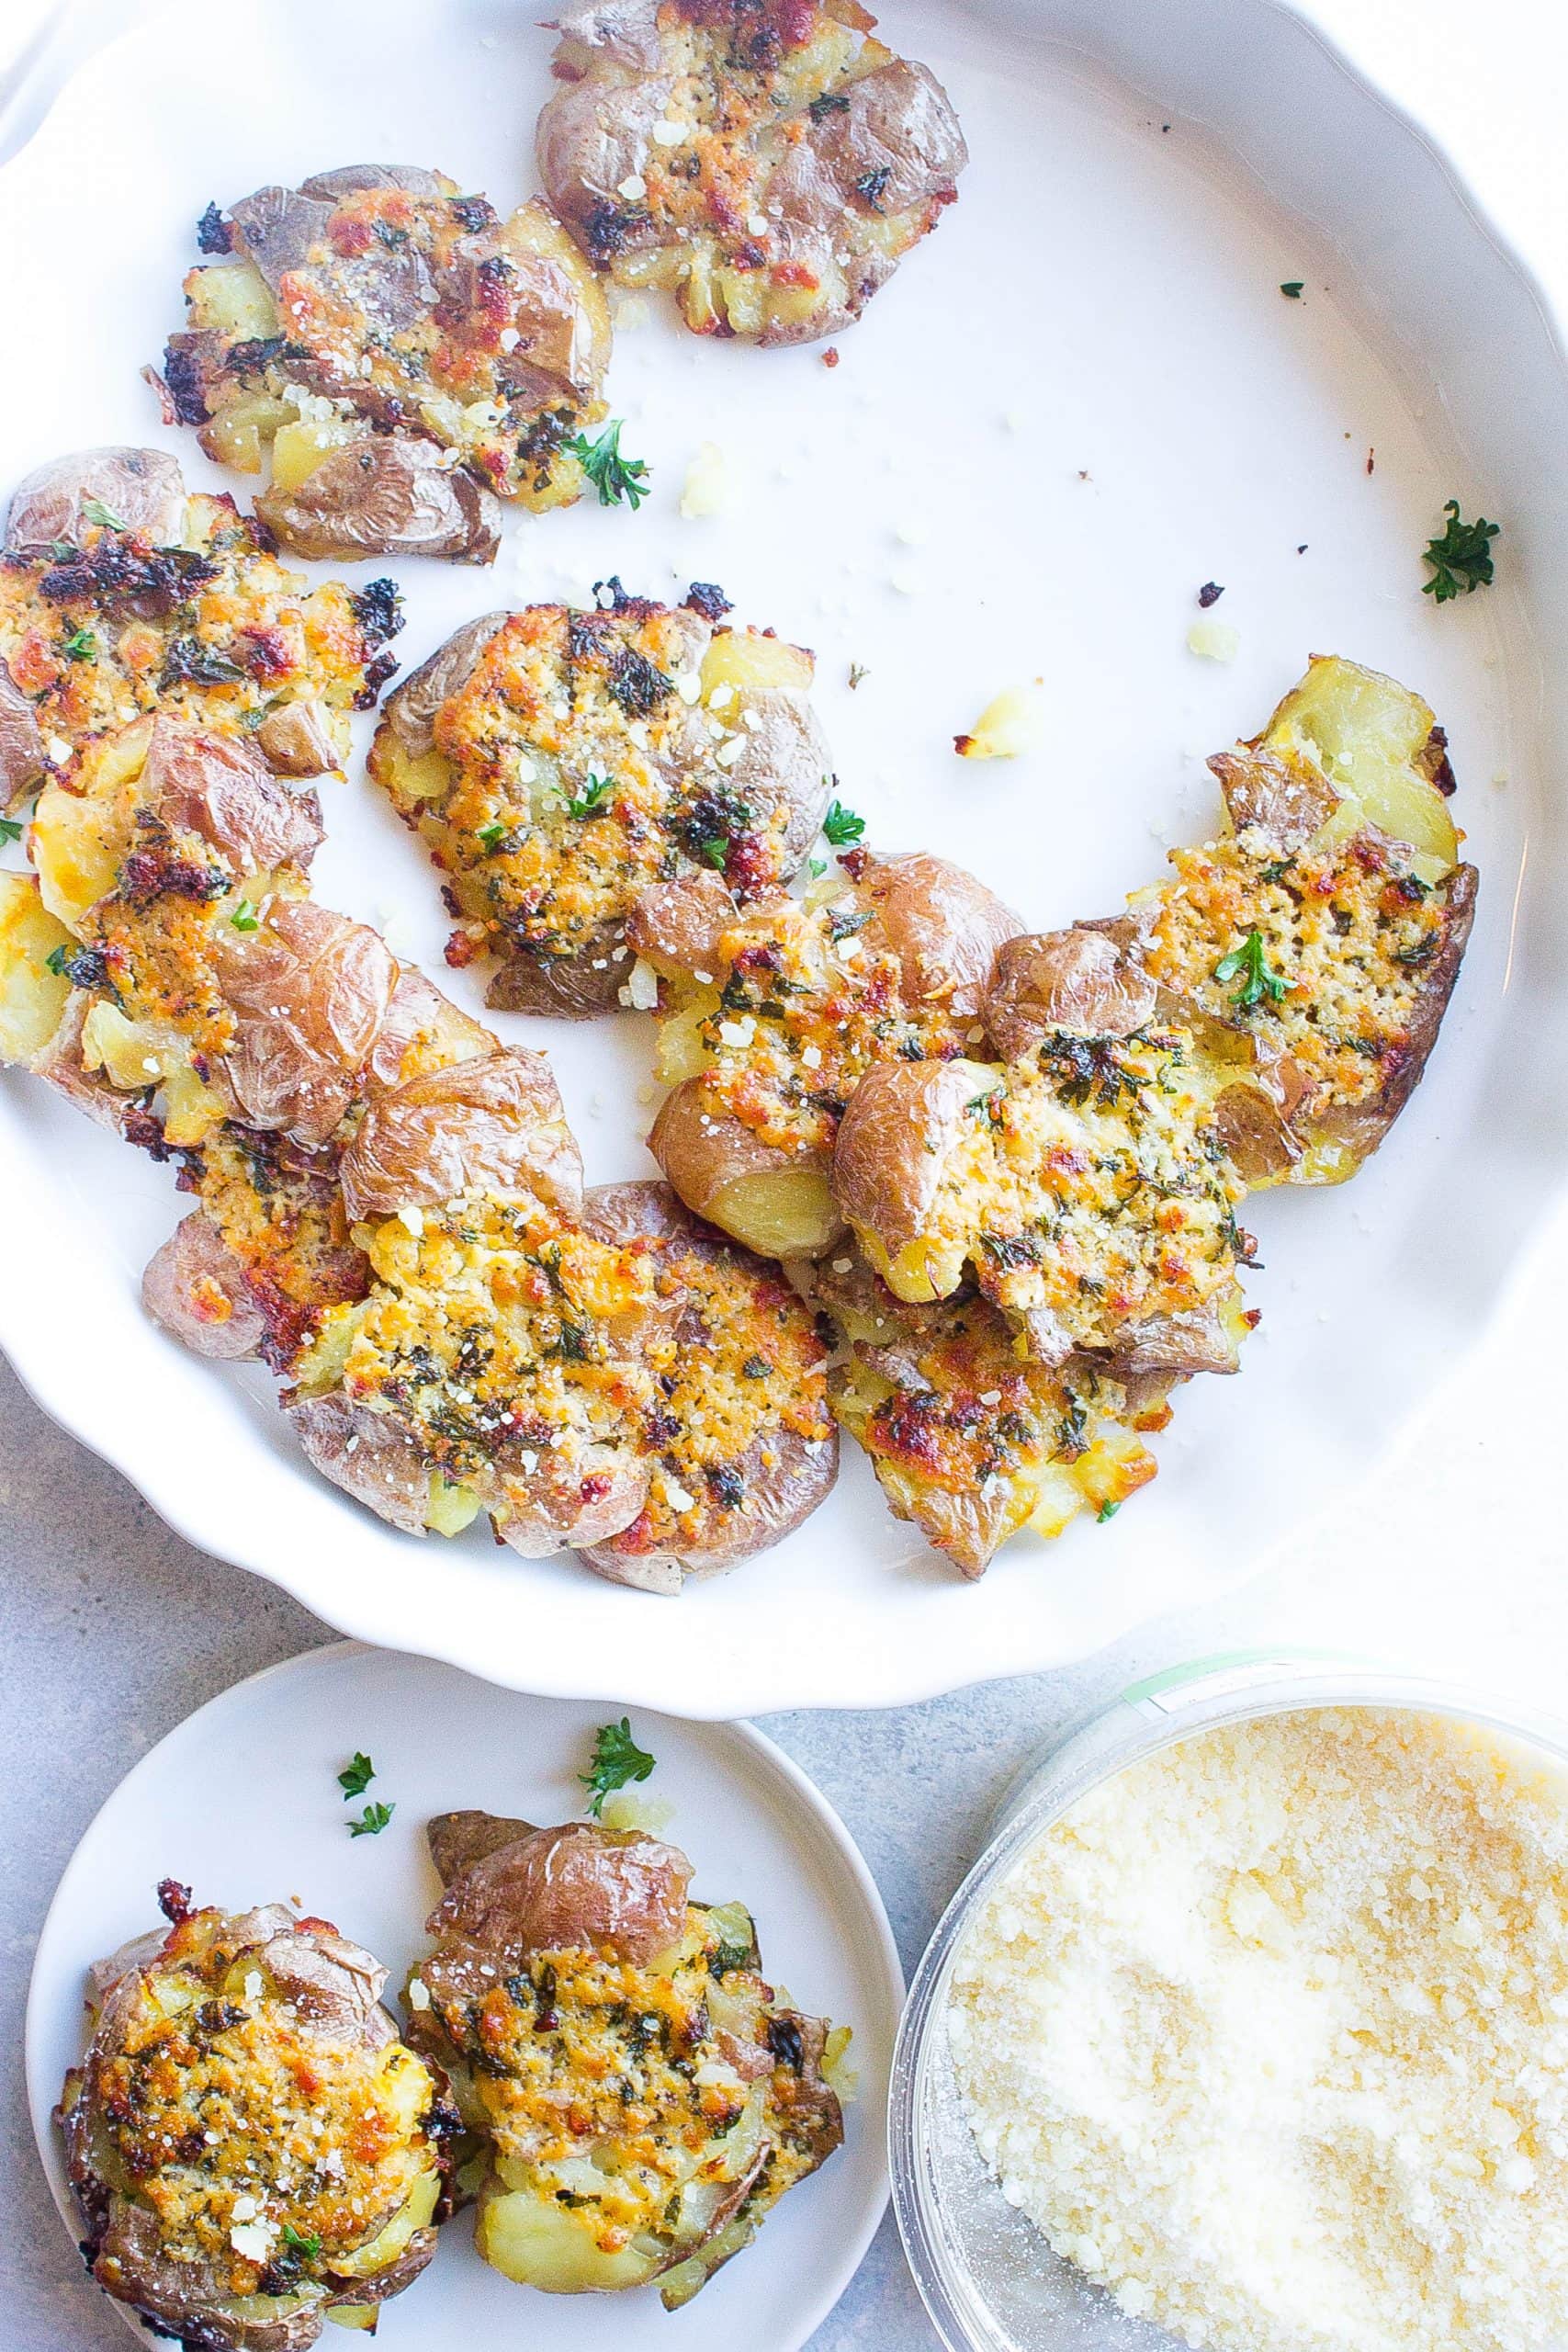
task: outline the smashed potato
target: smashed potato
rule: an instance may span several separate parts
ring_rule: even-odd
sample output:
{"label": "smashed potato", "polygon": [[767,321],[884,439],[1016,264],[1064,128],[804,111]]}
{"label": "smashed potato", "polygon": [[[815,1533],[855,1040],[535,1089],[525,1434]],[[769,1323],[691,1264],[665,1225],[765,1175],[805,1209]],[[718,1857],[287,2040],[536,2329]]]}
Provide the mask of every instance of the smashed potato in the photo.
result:
{"label": "smashed potato", "polygon": [[1168,997],[1252,1043],[1266,1063],[1287,1062],[1292,1081],[1287,1104],[1251,1105],[1254,1132],[1266,1131],[1272,1149],[1252,1182],[1342,1182],[1377,1148],[1421,1078],[1456,982],[1472,922],[1479,876],[1462,862],[1447,803],[1454,786],[1443,736],[1426,704],[1390,680],[1342,660],[1318,659],[1257,739],[1210,762],[1224,794],[1230,831],[1214,842],[1170,854],[1176,878],[1134,895],[1128,916],[1111,927]]}
{"label": "smashed potato", "polygon": [[867,1071],[886,1059],[917,1066],[953,1057],[984,1042],[980,1015],[998,949],[1021,925],[1002,902],[962,869],[924,853],[881,857],[855,850],[840,861],[840,875],[804,902],[776,893],[741,909],[713,876],[694,876],[647,895],[631,918],[627,937],[660,981],[658,1074],[673,1085],[649,1138],[656,1159],[687,1205],[751,1248],[782,1258],[818,1256],[843,1228],[828,1179],[840,1119]]}
{"label": "smashed potato", "polygon": [[584,1556],[611,1579],[660,1593],[679,1592],[685,1578],[718,1573],[780,1540],[824,1501],[837,1476],[836,1428],[828,1408],[825,1349],[807,1309],[776,1269],[728,1243],[687,1214],[666,1185],[639,1182],[601,1188],[587,1197],[586,1228],[606,1241],[643,1237],[654,1246],[658,1294],[675,1310],[645,1351],[656,1391],[647,1423],[656,1458],[647,1500],[636,1521]]}
{"label": "smashed potato", "polygon": [[609,357],[610,328],[603,290],[547,205],[536,199],[507,219],[439,174],[406,167],[357,166],[315,175],[296,190],[268,187],[201,223],[203,250],[223,255],[186,278],[189,330],[169,339],[162,383],[172,417],[195,425],[208,456],[254,475],[270,452],[273,480],[257,510],[282,544],[313,558],[417,552],[487,563],[500,542],[499,496],[540,510],[579,498],[586,477],[571,443],[605,412],[599,393]]}
{"label": "smashed potato", "polygon": [[238,1915],[186,1908],[188,1894],[168,1881],[159,1894],[174,1926],[142,1939],[95,1971],[96,2024],[84,2063],[66,2078],[61,2109],[69,2177],[86,2232],[84,2248],[96,2281],[157,2332],[213,2352],[308,2352],[327,2317],[373,2326],[377,2308],[414,2280],[434,2254],[434,2219],[445,2195],[448,2143],[458,2125],[439,2071],[403,2044],[379,1998],[387,1971],[325,1921],[274,1905]]}
{"label": "smashed potato", "polygon": [[397,664],[381,649],[401,625],[397,594],[389,581],[354,591],[333,582],[314,587],[276,562],[264,528],[239,514],[231,499],[186,493],[173,461],[156,451],[99,450],[56,461],[22,484],[13,498],[0,564],[0,807],[14,806],[42,784],[74,782],[81,754],[102,736],[152,712],[242,730],[277,773],[308,777],[336,768],[347,755],[349,711],[370,706]]}
{"label": "smashed potato", "polygon": [[1011,1324],[970,1283],[933,1305],[914,1305],[896,1297],[864,1260],[853,1254],[811,1270],[811,1296],[829,1315],[841,1344],[829,1379],[833,1411],[866,1452],[895,1517],[911,1521],[972,1580],[984,1573],[999,1546],[1023,1528],[1053,1539],[1086,1509],[1105,1520],[1157,1472],[1142,1440],[1168,1424],[1170,1376],[1112,1377],[1087,1357],[1053,1369],[1020,1349]]}
{"label": "smashed potato", "polygon": [[447,951],[450,963],[500,957],[489,1001],[505,1008],[581,1018],[615,1008],[631,976],[627,918],[648,890],[681,874],[721,873],[743,899],[785,883],[802,863],[826,808],[831,763],[808,702],[812,657],[773,638],[716,626],[728,607],[714,589],[698,586],[676,610],[626,595],[615,582],[596,609],[540,605],[468,624],[389,700],[370,754],[369,771],[430,849],[458,925]]}
{"label": "smashed potato", "polygon": [[554,71],[565,85],[543,107],[536,134],[537,161],[547,194],[591,261],[622,287],[671,289],[693,330],[778,345],[812,341],[848,326],[955,197],[967,150],[948,97],[926,67],[905,62],[870,36],[875,20],[851,0],[579,0],[560,13]]}
{"label": "smashed potato", "polygon": [[1147,1023],[1128,1035],[1051,1032],[1022,1062],[881,1063],[861,1082],[841,1124],[833,1160],[833,1194],[873,1264],[899,1298],[914,1304],[951,1295],[970,1272],[979,1289],[1013,1321],[1042,1363],[1058,1365],[1080,1351],[1109,1359],[1126,1372],[1231,1371],[1250,1322],[1242,1305],[1237,1269],[1252,1250],[1235,1216],[1246,1190],[1217,1133],[1214,1086],[1186,1031]]}
{"label": "smashed potato", "polygon": [[462,2168],[465,2185],[478,2174],[476,2248],[503,2276],[550,2293],[610,2292],[659,2279],[666,2308],[678,2309],[752,2238],[766,2214],[842,2143],[842,2111],[823,2071],[849,2037],[788,2007],[762,1978],[754,1925],[742,1905],[688,1902],[691,1865],[678,1849],[648,1837],[577,1822],[552,1829],[466,1814],[431,1824],[432,1851],[456,1873],[427,1925],[434,1944],[408,1984],[412,2040],[448,2074],[478,2157]]}

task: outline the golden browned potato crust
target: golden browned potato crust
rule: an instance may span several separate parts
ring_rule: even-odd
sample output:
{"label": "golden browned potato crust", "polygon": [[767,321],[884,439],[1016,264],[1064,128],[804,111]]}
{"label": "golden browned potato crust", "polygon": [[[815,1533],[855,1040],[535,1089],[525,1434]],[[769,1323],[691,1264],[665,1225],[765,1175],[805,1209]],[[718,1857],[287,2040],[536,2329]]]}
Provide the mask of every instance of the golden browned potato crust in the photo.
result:
{"label": "golden browned potato crust", "polygon": [[94,1972],[101,2008],[83,2065],[67,2078],[61,2110],[71,2182],[87,2230],[85,2251],[97,2282],[155,2328],[210,2352],[306,2352],[331,2312],[383,2301],[412,2280],[434,2253],[433,2217],[445,2188],[446,2144],[456,2125],[440,2073],[401,2043],[379,1996],[387,1972],[327,1922],[275,1905],[236,1916],[188,1907],[188,1893],[168,1882],[159,1894],[175,1923]]}
{"label": "golden browned potato crust", "polygon": [[[334,582],[315,588],[276,562],[264,531],[222,497],[172,495],[158,452],[90,452],[58,463],[17,490],[0,564],[0,806],[12,805],[42,783],[75,781],[80,755],[101,737],[152,711],[244,731],[280,773],[308,775],[335,767],[347,753],[350,709],[369,707],[396,665],[380,649],[401,624],[396,592],[387,581],[354,592]],[[55,519],[66,527],[43,545],[36,533]],[[152,476],[130,470],[131,460],[158,458]],[[118,494],[131,512],[122,516],[97,492]]]}
{"label": "golden browned potato crust", "polygon": [[826,1351],[810,1312],[778,1271],[691,1217],[666,1185],[634,1183],[601,1188],[588,1196],[585,1225],[604,1240],[645,1237],[654,1245],[657,1290],[674,1311],[652,1339],[646,1353],[657,1393],[649,1416],[649,1438],[656,1457],[647,1502],[635,1522],[585,1557],[609,1577],[650,1591],[678,1592],[684,1579],[726,1570],[782,1539],[820,1505],[837,1479],[837,1431],[827,1404]]}
{"label": "golden browned potato crust", "polygon": [[604,412],[599,394],[610,351],[610,325],[602,288],[547,205],[536,199],[503,220],[487,200],[424,170],[368,165],[321,175],[295,189],[265,187],[222,214],[211,207],[200,225],[203,251],[223,255],[186,278],[189,330],[169,340],[162,385],[174,417],[198,426],[202,447],[215,459],[257,474],[270,452],[274,481],[257,508],[283,543],[310,556],[420,552],[488,562],[499,540],[498,495],[542,510],[580,497],[585,476],[571,442]]}
{"label": "golden browned potato crust", "polygon": [[776,894],[741,910],[701,876],[650,894],[636,910],[627,934],[659,981],[659,1074],[675,1084],[656,1122],[649,1147],[687,1204],[751,1246],[780,1256],[818,1255],[842,1227],[825,1182],[840,1117],[866,1072],[885,1061],[921,1067],[960,1056],[984,1041],[980,1014],[1001,944],[1021,928],[1017,916],[964,870],[926,854],[881,856],[856,850],[840,860],[839,876],[803,901]]}
{"label": "golden browned potato crust", "polygon": [[970,1579],[982,1576],[999,1546],[1023,1527],[1053,1538],[1086,1509],[1105,1520],[1156,1475],[1156,1464],[1141,1441],[1168,1424],[1170,1377],[1115,1379],[1087,1357],[1051,1368],[1020,1351],[1012,1326],[970,1283],[941,1302],[921,1306],[897,1299],[863,1258],[854,1253],[812,1271],[811,1296],[829,1314],[840,1341],[830,1380],[833,1411],[866,1451],[894,1515],[910,1521]]}
{"label": "golden browned potato crust", "polygon": [[932,75],[870,38],[874,19],[851,0],[579,0],[560,15],[555,72],[566,85],[543,108],[536,141],[542,180],[555,206],[590,259],[621,286],[670,288],[693,330],[776,345],[811,341],[847,327],[954,198],[967,152],[949,99]]}
{"label": "golden browned potato crust", "polygon": [[1263,1070],[1289,1064],[1287,1100],[1275,1096],[1275,1115],[1237,1095],[1235,1111],[1273,1131],[1279,1146],[1270,1165],[1252,1170],[1252,1181],[1343,1182],[1378,1147],[1421,1078],[1455,984],[1472,923],[1478,875],[1457,858],[1458,841],[1444,803],[1453,786],[1442,736],[1420,698],[1356,664],[1322,660],[1280,707],[1259,739],[1212,762],[1225,798],[1231,831],[1203,845],[1171,853],[1174,878],[1134,896],[1128,916],[1111,927],[1165,993],[1167,1002],[1247,1040]]}
{"label": "golden browned potato crust", "polygon": [[826,806],[831,763],[808,703],[812,657],[774,639],[715,626],[724,600],[700,587],[676,610],[626,595],[615,582],[607,604],[585,611],[547,605],[468,625],[389,702],[370,755],[370,773],[428,845],[458,926],[446,951],[451,963],[501,957],[490,1001],[511,1009],[580,1017],[613,1010],[627,987],[633,964],[626,922],[642,895],[678,876],[719,872],[742,899],[786,883],[803,861]]}
{"label": "golden browned potato crust", "polygon": [[482,2152],[476,2245],[483,2258],[512,2279],[553,2292],[614,2291],[660,2278],[667,2308],[678,2308],[750,2239],[768,2211],[829,2156],[842,2140],[842,2115],[823,2067],[849,2038],[784,2005],[762,1978],[754,1927],[743,1905],[689,1902],[690,1861],[659,1839],[581,1822],[542,1829],[468,1815],[483,1834],[449,1838],[450,1815],[433,1825],[433,1848],[456,1873],[427,1926],[434,1946],[410,1980],[411,2035],[450,2075],[465,2121]]}
{"label": "golden browned potato crust", "polygon": [[1232,1370],[1247,1323],[1236,1271],[1251,1251],[1235,1216],[1245,1190],[1215,1125],[1216,1085],[1187,1031],[1149,1022],[1127,1036],[1043,1030],[1032,1053],[1016,1063],[879,1064],[862,1080],[840,1125],[833,1163],[833,1193],[873,1262],[897,1295],[914,1303],[950,1295],[969,1274],[1047,1364],[1087,1351],[1127,1372]]}

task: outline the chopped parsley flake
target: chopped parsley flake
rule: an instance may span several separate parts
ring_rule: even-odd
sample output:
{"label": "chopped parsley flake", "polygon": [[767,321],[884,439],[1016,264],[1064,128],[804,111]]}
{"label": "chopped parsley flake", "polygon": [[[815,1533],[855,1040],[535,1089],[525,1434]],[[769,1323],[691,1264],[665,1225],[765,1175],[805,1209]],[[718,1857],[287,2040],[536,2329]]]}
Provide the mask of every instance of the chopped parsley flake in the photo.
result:
{"label": "chopped parsley flake", "polygon": [[1290,983],[1269,965],[1263,936],[1257,929],[1250,931],[1240,947],[1228,953],[1214,968],[1213,978],[1224,985],[1236,978],[1241,983],[1231,1001],[1237,1011],[1254,1011],[1266,999],[1276,1005],[1285,997]]}
{"label": "chopped parsley flake", "polygon": [[1121,1503],[1116,1500],[1109,1500],[1100,1507],[1096,1516],[1098,1523],[1106,1523],[1115,1516],[1121,1508]]}
{"label": "chopped parsley flake", "polygon": [[1300,300],[1303,292],[1304,281],[1295,280],[1281,282],[1279,289],[1283,297],[1292,300]]}
{"label": "chopped parsley flake", "polygon": [[624,421],[615,419],[594,442],[581,433],[567,440],[562,447],[580,460],[604,507],[626,502],[635,513],[648,493],[649,469],[643,460],[624,458],[619,444]]}
{"label": "chopped parsley flake", "polygon": [[282,2226],[281,2236],[286,2248],[303,2261],[313,2262],[320,2258],[322,2251],[322,2239],[316,2233],[301,2233],[291,2223],[285,2222]]}
{"label": "chopped parsley flake", "polygon": [[574,818],[582,819],[603,813],[602,805],[605,797],[613,788],[613,778],[591,772],[586,780],[582,793],[567,800],[568,812]]}
{"label": "chopped parsley flake", "polygon": [[83,500],[82,513],[85,520],[99,527],[124,533],[129,527],[96,497],[88,497]]}
{"label": "chopped parsley flake", "polygon": [[604,1797],[634,1781],[646,1781],[655,1768],[655,1757],[637,1746],[627,1717],[623,1716],[618,1724],[604,1724],[597,1729],[590,1772],[580,1777],[581,1782],[590,1792],[585,1810],[596,1818],[601,1817]]}
{"label": "chopped parsley flake", "polygon": [[1422,558],[1434,574],[1424,585],[1423,594],[1432,595],[1438,605],[1493,582],[1495,574],[1490,542],[1498,535],[1500,526],[1478,515],[1473,524],[1462,521],[1459,502],[1450,499],[1443,508],[1448,520],[1443,535],[1430,539]]}
{"label": "chopped parsley flake", "polygon": [[860,841],[865,832],[865,820],[835,798],[831,803],[822,822],[821,831],[829,845],[836,848],[846,847]]}
{"label": "chopped parsley flake", "polygon": [[24,830],[21,820],[0,817],[0,843],[17,843],[20,840]]}
{"label": "chopped parsley flake", "polygon": [[507,835],[508,828],[503,821],[496,820],[479,829],[477,838],[488,853],[494,853]]}
{"label": "chopped parsley flake", "polygon": [[337,1775],[338,1783],[345,1800],[362,1795],[376,1774],[372,1759],[364,1751],[355,1751],[347,1768]]}
{"label": "chopped parsley flake", "polygon": [[248,899],[242,897],[230,917],[231,926],[242,933],[254,933],[259,927],[259,915]]}
{"label": "chopped parsley flake", "polygon": [[79,627],[72,631],[62,641],[62,650],[68,660],[93,664],[97,660],[97,643],[95,632],[85,627]]}
{"label": "chopped parsley flake", "polygon": [[366,1806],[361,1815],[349,1824],[349,1833],[352,1838],[378,1835],[389,1825],[396,1805],[377,1802],[373,1802]]}

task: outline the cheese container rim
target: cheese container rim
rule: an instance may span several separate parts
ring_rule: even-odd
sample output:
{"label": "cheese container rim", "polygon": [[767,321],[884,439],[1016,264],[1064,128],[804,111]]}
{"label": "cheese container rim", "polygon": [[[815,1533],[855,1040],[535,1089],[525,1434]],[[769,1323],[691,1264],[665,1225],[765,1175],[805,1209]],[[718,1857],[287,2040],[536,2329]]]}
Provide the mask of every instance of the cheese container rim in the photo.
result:
{"label": "cheese container rim", "polygon": [[1450,1717],[1523,1747],[1563,1776],[1568,1804],[1568,1720],[1455,1679],[1406,1673],[1340,1652],[1235,1651],[1181,1664],[1142,1679],[1057,1734],[1027,1763],[991,1817],[985,1848],[952,1897],[920,1960],[900,2024],[889,2094],[888,2139],[894,2207],[907,2258],[932,2324],[948,2352],[1181,2352],[1177,2338],[1151,2323],[1131,2318],[1069,2262],[1055,2255],[1032,2222],[1007,2203],[976,2149],[953,2080],[944,2029],[948,1993],[957,1950],[978,1910],[1029,1848],[1079,1801],[1128,1768],[1192,1736],[1278,1714],[1336,1708],[1396,1709]]}

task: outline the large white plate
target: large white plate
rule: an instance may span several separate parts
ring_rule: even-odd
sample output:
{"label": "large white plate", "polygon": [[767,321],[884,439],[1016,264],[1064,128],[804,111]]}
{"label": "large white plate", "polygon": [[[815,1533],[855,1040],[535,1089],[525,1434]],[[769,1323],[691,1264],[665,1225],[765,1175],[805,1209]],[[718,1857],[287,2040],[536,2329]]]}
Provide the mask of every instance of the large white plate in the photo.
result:
{"label": "large white plate", "polygon": [[[660,321],[622,335],[611,388],[657,487],[641,515],[586,509],[513,529],[497,575],[407,564],[409,662],[481,605],[578,592],[611,571],[654,594],[695,577],[720,581],[747,616],[815,645],[842,787],[881,846],[927,844],[966,860],[1042,924],[1109,910],[1212,813],[1202,754],[1257,726],[1313,650],[1342,650],[1421,686],[1449,727],[1483,893],[1475,943],[1430,1076],[1386,1150],[1350,1192],[1258,1201],[1263,1328],[1240,1378],[1185,1392],[1155,1487],[1111,1526],[1010,1548],[980,1588],[965,1587],[886,1515],[858,1458],[829,1507],[780,1550],[672,1603],[617,1590],[565,1562],[528,1566],[481,1540],[420,1545],[380,1528],[304,1471],[255,1374],[227,1375],[184,1357],[140,1317],[138,1271],[177,1213],[165,1176],[15,1079],[0,1086],[0,1174],[7,1213],[0,1338],[41,1400],[197,1543],[280,1581],[340,1627],[547,1692],[615,1690],[694,1715],[893,1701],[1080,1655],[1155,1610],[1215,1595],[1359,1474],[1496,1305],[1517,1251],[1559,1188],[1564,1080],[1562,811],[1542,783],[1564,654],[1568,379],[1540,302],[1431,150],[1291,15],[1258,0],[1130,9],[1108,0],[928,0],[888,7],[890,35],[943,73],[975,153],[959,206],[842,345],[842,363],[699,343]],[[0,187],[0,315],[20,322],[0,393],[6,474],[73,443],[161,436],[136,371],[175,319],[195,217],[209,198],[361,156],[437,163],[505,203],[522,196],[549,43],[512,0],[274,2],[167,11],[85,69]],[[446,923],[418,854],[361,781],[333,792],[318,888],[437,968]],[[549,1045],[596,1179],[642,1170],[648,1029],[628,1018],[592,1030],[510,1025]],[[1451,494],[1504,520],[1496,589],[1440,611],[1421,594],[1420,550]],[[1010,767],[959,764],[948,745],[998,688],[1040,676],[1050,696],[1051,748]],[[685,463],[710,438],[727,449],[739,490],[729,512],[695,526],[676,512]],[[1201,664],[1184,648],[1198,584],[1213,578],[1242,645],[1234,667]]]}
{"label": "large white plate", "polygon": [[[154,1888],[167,1875],[191,1884],[197,1900],[233,1908],[294,1897],[378,1954],[400,1986],[438,1888],[424,1849],[423,1825],[435,1812],[468,1805],[548,1822],[578,1816],[597,1711],[584,1704],[525,1699],[423,1659],[337,1644],[251,1678],[202,1708],[145,1756],[100,1810],[68,1865],[39,1939],[26,2025],[28,2098],[39,2149],[72,2241],[80,2236],[51,2116],[65,2070],[81,2056],[85,1969],[156,1920]],[[407,2296],[388,2306],[379,2338],[411,2352],[456,2352],[523,2341],[538,2352],[796,2352],[840,2295],[868,2246],[887,2199],[884,2130],[888,2064],[904,1987],[882,1900],[842,1823],[786,1757],[748,1724],[696,1726],[639,1712],[633,1728],[658,1762],[645,1792],[674,1806],[666,1834],[692,1856],[699,1894],[743,1899],[753,1911],[770,1973],[807,2007],[853,2026],[858,2093],[846,2110],[846,2143],[823,2172],[783,2202],[750,2249],[672,2321],[651,2289],[617,2298],[549,2298],[510,2286],[474,2256],[467,2218],[447,2225],[435,2262]],[[377,1838],[352,1839],[334,1775],[357,1747],[375,1760],[374,1794],[395,1804],[392,1824]]]}

